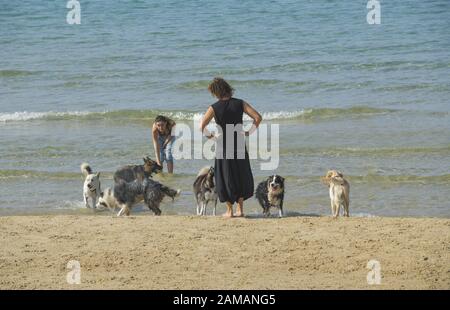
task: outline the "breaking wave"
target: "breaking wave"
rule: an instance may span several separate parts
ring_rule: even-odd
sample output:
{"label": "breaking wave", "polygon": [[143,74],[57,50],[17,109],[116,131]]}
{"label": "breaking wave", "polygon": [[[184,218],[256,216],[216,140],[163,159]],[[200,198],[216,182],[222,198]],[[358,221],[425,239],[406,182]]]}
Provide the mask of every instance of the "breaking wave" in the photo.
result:
{"label": "breaking wave", "polygon": [[[50,121],[73,120],[87,121],[92,120],[139,120],[144,121],[153,120],[157,115],[161,114],[177,120],[192,120],[201,118],[204,112],[196,111],[155,110],[116,110],[114,111],[103,111],[99,112],[87,111],[76,111],[58,112],[54,111],[42,112],[30,112],[26,111],[7,113],[0,113],[0,122],[4,123],[11,122],[33,121],[38,120]],[[292,111],[270,111],[262,112],[263,120],[305,120],[326,118],[366,116],[370,115],[392,113],[398,110],[375,108],[360,106],[359,107],[341,108],[318,108],[304,109]]]}

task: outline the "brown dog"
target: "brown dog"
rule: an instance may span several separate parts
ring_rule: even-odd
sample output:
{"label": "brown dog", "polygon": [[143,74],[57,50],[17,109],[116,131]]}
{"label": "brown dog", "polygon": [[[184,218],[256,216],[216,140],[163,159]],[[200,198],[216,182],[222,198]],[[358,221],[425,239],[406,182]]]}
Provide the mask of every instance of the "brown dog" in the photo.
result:
{"label": "brown dog", "polygon": [[114,182],[117,183],[120,181],[131,182],[138,180],[142,182],[145,178],[151,177],[153,173],[159,173],[162,171],[162,167],[155,162],[147,156],[147,157],[143,158],[144,164],[142,165],[129,165],[119,168],[114,174]]}
{"label": "brown dog", "polygon": [[344,216],[349,216],[349,195],[350,187],[348,181],[344,179],[344,177],[342,173],[336,170],[329,170],[326,175],[321,181],[329,187],[329,193],[331,202],[331,206],[332,216],[336,218],[339,215],[341,206],[343,207],[344,212]]}

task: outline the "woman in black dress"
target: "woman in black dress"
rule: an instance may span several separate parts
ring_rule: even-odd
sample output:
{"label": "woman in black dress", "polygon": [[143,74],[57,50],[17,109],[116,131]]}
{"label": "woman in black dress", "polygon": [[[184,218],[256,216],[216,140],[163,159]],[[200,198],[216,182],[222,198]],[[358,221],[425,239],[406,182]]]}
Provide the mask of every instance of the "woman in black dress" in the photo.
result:
{"label": "woman in black dress", "polygon": [[[244,144],[236,142],[253,133],[259,125],[262,119],[261,115],[249,104],[241,99],[237,99],[232,97],[234,89],[222,78],[214,78],[208,88],[211,94],[219,100],[209,107],[201,123],[201,131],[205,133],[208,138],[214,138],[214,135],[210,135],[205,128],[213,117],[218,126],[222,129],[222,134],[220,140],[222,144],[222,156],[216,156],[221,153],[216,153],[215,166],[215,174],[216,188],[220,201],[226,203],[227,209],[225,216],[233,217],[233,204],[237,202],[236,216],[240,217],[244,216],[243,207],[243,201],[253,196],[254,190],[254,183],[248,154]],[[234,150],[226,150],[231,147],[226,141],[226,126],[236,126],[233,128],[239,128],[242,124],[243,112],[253,119],[253,123],[250,131],[234,131],[234,137],[229,141],[234,141]],[[243,134],[239,138],[238,134]]]}

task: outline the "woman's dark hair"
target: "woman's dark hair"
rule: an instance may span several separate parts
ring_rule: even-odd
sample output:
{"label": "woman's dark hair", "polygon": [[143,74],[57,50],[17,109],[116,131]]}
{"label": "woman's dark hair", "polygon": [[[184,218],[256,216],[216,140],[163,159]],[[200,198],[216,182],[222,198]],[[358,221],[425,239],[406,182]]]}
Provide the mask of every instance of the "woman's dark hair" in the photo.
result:
{"label": "woman's dark hair", "polygon": [[156,122],[154,123],[161,122],[169,123],[170,119],[162,115],[158,115],[158,117],[157,115],[154,122]]}
{"label": "woman's dark hair", "polygon": [[223,98],[227,97],[231,97],[233,94],[234,90],[224,79],[219,77],[215,77],[211,83],[209,84],[208,89],[211,94],[220,99]]}

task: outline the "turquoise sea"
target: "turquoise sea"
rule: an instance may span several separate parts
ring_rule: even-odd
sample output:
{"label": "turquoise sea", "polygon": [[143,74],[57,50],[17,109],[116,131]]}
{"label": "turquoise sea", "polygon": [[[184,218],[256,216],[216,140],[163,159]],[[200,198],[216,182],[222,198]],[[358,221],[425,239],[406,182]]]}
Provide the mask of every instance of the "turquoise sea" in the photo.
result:
{"label": "turquoise sea", "polygon": [[[66,23],[67,1],[0,1],[0,214],[95,213],[83,207],[80,164],[85,161],[102,174],[103,187],[112,185],[112,173],[122,165],[141,162],[144,155],[154,157],[150,129],[153,118],[158,114],[166,114],[192,127],[193,119],[200,116],[214,100],[206,90],[208,83],[215,75],[228,79],[236,91],[235,96],[246,100],[264,115],[264,123],[280,125],[280,162],[277,171],[260,171],[260,160],[251,161],[256,182],[273,173],[285,176],[287,184],[285,208],[288,214],[311,214],[326,215],[330,213],[328,191],[319,179],[330,168],[340,169],[351,183],[351,214],[358,216],[407,216],[450,217],[450,2],[446,0],[402,0],[381,1],[381,25],[369,25],[366,20],[367,1],[336,1],[326,0],[304,1],[229,0],[187,1],[174,0],[96,1],[81,0],[81,25],[70,25]],[[164,214],[194,214],[195,205],[191,187],[198,169],[213,162],[205,160],[180,160],[175,162],[175,175],[157,176],[160,181],[183,190],[181,197],[173,203],[166,201],[162,207]],[[255,199],[249,199],[246,209],[248,214],[261,213]]]}

